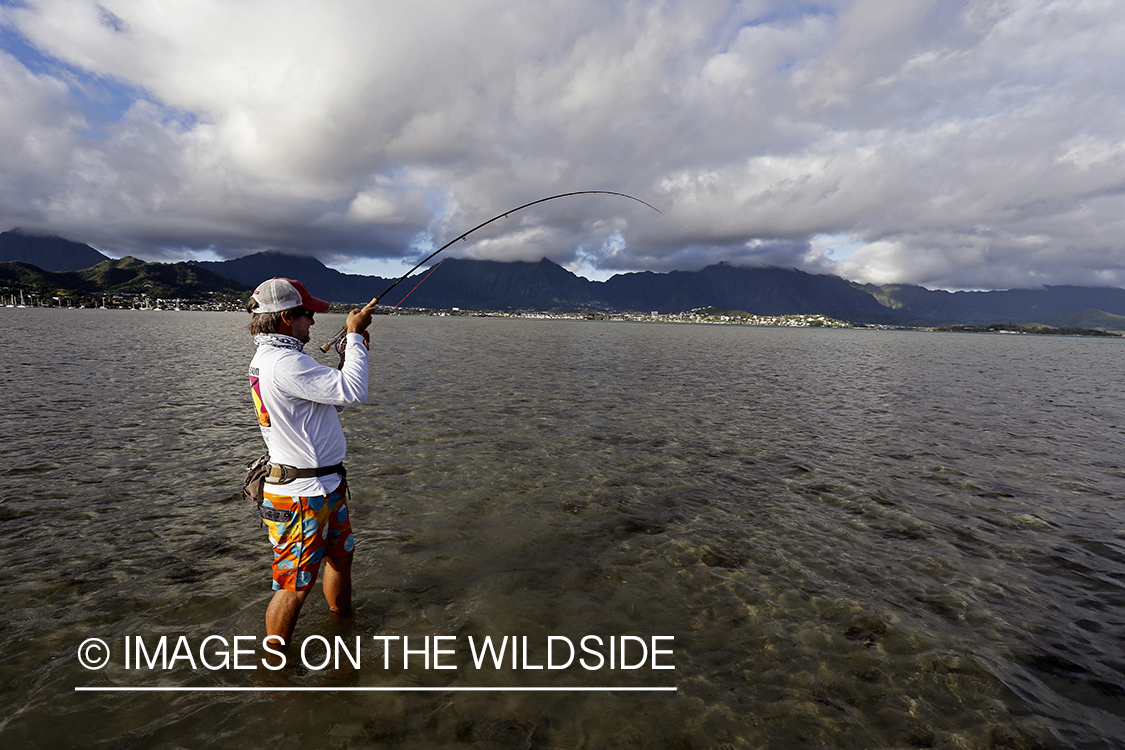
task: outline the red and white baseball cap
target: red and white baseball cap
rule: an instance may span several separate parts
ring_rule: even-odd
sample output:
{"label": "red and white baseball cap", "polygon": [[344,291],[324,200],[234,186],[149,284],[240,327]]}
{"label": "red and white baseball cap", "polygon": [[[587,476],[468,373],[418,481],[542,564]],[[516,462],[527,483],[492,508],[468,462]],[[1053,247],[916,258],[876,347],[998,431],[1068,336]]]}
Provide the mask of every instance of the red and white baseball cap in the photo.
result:
{"label": "red and white baseball cap", "polygon": [[260,284],[253,292],[253,298],[259,303],[254,312],[262,313],[279,312],[299,307],[315,312],[326,312],[329,308],[328,302],[311,296],[301,282],[295,280],[275,277]]}

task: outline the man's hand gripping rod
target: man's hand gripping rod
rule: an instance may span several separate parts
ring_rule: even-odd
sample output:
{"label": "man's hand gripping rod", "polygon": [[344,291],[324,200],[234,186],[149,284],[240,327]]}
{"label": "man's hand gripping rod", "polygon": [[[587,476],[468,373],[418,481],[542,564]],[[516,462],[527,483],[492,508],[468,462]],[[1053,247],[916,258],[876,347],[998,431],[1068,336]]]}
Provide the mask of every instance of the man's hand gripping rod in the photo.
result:
{"label": "man's hand gripping rod", "polygon": [[[347,330],[346,323],[334,338],[320,347],[321,351],[326,353],[335,346],[345,337]],[[375,297],[361,311],[367,313],[371,311],[377,303],[380,297]]]}
{"label": "man's hand gripping rod", "polygon": [[[599,190],[577,191],[555,195],[533,201],[505,212],[490,219],[465,232],[442,246],[422,260],[380,294],[371,300],[363,311],[368,312],[384,297],[399,284],[432,258],[461,240],[490,224],[529,207],[549,201],[570,196],[595,194],[612,195],[627,198],[642,204],[662,214],[660,210],[645,201],[630,195],[618,192]],[[336,336],[329,342],[321,346],[321,351],[326,353],[342,339],[346,333],[345,325]]]}
{"label": "man's hand gripping rod", "polygon": [[[417,269],[433,257],[466,235],[464,235],[437,249],[438,250],[428,256],[411,269],[380,294],[372,299],[363,309],[363,312],[369,312],[375,307],[379,300],[391,291],[396,286],[407,278]],[[332,340],[326,343],[320,347],[321,351],[326,353],[343,339],[347,332],[346,323]]]}

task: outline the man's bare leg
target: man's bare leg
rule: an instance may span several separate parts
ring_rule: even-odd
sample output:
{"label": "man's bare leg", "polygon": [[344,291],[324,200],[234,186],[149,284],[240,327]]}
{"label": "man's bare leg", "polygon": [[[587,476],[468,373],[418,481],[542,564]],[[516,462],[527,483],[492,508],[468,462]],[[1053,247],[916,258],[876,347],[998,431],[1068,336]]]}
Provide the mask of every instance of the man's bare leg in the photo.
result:
{"label": "man's bare leg", "polygon": [[267,608],[266,615],[266,628],[267,636],[279,636],[284,639],[284,645],[278,645],[276,640],[270,641],[270,647],[281,652],[286,652],[292,637],[297,619],[310,589],[295,592],[282,589],[275,592]]}
{"label": "man's bare leg", "polygon": [[352,585],[351,580],[351,571],[353,555],[337,558],[326,557],[323,579],[323,590],[325,598],[331,611],[340,617],[351,614]]}

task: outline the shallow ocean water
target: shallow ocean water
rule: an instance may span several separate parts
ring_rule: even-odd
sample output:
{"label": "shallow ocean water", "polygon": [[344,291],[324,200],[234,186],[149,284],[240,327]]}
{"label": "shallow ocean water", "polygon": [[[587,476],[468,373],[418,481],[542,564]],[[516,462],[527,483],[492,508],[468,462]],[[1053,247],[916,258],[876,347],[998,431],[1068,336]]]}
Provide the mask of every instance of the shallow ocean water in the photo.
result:
{"label": "shallow ocean water", "polygon": [[[1125,407],[1119,371],[1122,341],[1079,338],[497,319],[393,317],[373,331],[370,402],[344,413],[357,550],[355,619],[337,622],[314,593],[294,637],[361,642],[362,666],[288,669],[125,668],[124,638],[184,640],[195,649],[210,635],[256,644],[269,594],[269,545],[240,494],[242,466],[262,452],[245,378],[252,347],[244,314],[1,309],[7,346],[0,418],[10,428],[0,480],[0,628],[0,740],[4,747],[240,747],[249,742],[285,747],[677,748],[906,747],[964,748],[1119,747],[1125,734]],[[528,638],[528,667],[545,663],[548,637],[672,637],[671,669],[474,667],[468,639]],[[395,636],[419,644],[442,635],[456,669],[426,668],[419,653],[403,669],[396,641],[386,669],[381,638]],[[77,653],[86,638],[102,638],[113,653],[105,669],[83,669]],[[434,687],[434,692],[280,692],[283,687]],[[196,692],[75,692],[76,687],[200,687]],[[578,692],[575,688],[668,687],[677,692]],[[335,331],[340,321],[326,314],[313,329],[314,344]],[[463,692],[482,687],[551,687],[552,692]],[[258,688],[247,692],[209,692],[214,687]]]}

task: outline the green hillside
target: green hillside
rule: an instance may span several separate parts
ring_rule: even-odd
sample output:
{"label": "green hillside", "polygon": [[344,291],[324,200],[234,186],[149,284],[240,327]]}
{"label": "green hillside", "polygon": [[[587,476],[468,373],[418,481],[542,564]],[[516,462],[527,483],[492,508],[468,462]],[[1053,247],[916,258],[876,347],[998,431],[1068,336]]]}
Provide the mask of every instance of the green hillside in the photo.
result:
{"label": "green hillside", "polygon": [[56,297],[69,298],[72,305],[92,304],[99,298],[117,298],[117,304],[124,304],[132,300],[148,298],[154,300],[180,300],[187,303],[223,301],[233,303],[245,299],[249,287],[194,264],[183,262],[171,264],[145,262],[129,256],[116,260],[107,260],[80,271],[56,272],[45,271],[27,263],[17,261],[0,263],[0,285],[9,294],[21,290],[46,302]]}
{"label": "green hillside", "polygon": [[1125,332],[1125,316],[1113,314],[1093,309],[1077,313],[1043,316],[1028,323],[1064,328],[1078,328],[1120,332]]}

